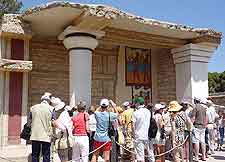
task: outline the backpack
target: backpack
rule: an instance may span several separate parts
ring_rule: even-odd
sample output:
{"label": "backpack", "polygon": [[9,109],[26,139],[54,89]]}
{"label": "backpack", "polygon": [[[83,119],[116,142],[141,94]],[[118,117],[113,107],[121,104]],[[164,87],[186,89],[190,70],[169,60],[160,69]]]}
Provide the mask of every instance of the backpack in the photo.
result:
{"label": "backpack", "polygon": [[152,110],[151,112],[150,125],[148,131],[148,135],[149,139],[155,138],[158,130],[157,124],[154,118],[153,117]]}

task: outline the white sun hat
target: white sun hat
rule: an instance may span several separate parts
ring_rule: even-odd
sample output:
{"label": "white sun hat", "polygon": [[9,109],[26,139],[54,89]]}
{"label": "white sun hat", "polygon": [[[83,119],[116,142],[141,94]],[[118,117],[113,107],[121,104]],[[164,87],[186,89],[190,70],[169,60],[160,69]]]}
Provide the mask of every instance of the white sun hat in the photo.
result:
{"label": "white sun hat", "polygon": [[45,92],[43,96],[42,95],[41,100],[51,100],[51,96],[52,94],[48,92]]}
{"label": "white sun hat", "polygon": [[104,107],[108,107],[109,105],[109,100],[107,99],[102,99],[100,102],[100,106]]}
{"label": "white sun hat", "polygon": [[127,107],[131,104],[127,101],[122,104],[124,107]]}
{"label": "white sun hat", "polygon": [[65,103],[63,101],[62,102],[60,98],[53,97],[51,100],[52,105],[55,109],[55,111],[57,111],[65,107]]}
{"label": "white sun hat", "polygon": [[155,104],[154,108],[155,106],[155,111],[162,109],[166,108],[164,107],[166,106],[159,103],[157,104]]}

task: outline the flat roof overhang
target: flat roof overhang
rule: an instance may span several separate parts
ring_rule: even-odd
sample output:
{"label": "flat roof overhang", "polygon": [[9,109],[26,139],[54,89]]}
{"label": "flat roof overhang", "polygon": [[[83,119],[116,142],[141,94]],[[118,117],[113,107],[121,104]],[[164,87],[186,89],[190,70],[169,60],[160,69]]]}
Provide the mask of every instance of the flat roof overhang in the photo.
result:
{"label": "flat roof overhang", "polygon": [[[100,5],[79,4],[67,2],[53,2],[45,5],[38,6],[31,9],[26,10],[21,16],[23,20],[30,23],[33,31],[34,35],[42,37],[57,37],[69,26],[75,26],[81,29],[94,30],[99,30],[106,31],[106,37],[101,38],[106,40],[112,37],[116,37],[116,40],[125,39],[134,39],[142,41],[143,39],[147,42],[151,37],[153,42],[157,41],[162,42],[162,44],[169,42],[176,44],[174,47],[178,47],[181,45],[189,43],[212,43],[216,45],[220,44],[222,33],[215,31],[211,29],[205,29],[193,28],[188,26],[149,19],[144,18],[130,14],[108,6]],[[132,37],[133,34],[136,37]]]}

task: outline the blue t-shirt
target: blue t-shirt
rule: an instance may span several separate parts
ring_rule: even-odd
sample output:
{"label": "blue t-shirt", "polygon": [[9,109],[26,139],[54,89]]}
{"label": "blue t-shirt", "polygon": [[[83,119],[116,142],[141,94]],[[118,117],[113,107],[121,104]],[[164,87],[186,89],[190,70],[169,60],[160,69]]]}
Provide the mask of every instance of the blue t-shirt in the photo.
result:
{"label": "blue t-shirt", "polygon": [[96,126],[96,130],[94,138],[94,140],[101,142],[105,142],[110,141],[110,139],[108,135],[109,121],[109,113],[110,115],[110,122],[112,122],[116,120],[117,118],[117,114],[115,113],[109,112],[111,113],[107,112],[95,112],[95,117],[97,122]]}

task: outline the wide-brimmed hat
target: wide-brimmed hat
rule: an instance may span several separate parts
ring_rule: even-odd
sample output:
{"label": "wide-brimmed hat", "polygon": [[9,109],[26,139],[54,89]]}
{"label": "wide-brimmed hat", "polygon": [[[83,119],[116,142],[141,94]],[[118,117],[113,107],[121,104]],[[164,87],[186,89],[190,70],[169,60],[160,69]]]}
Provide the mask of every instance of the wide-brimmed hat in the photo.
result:
{"label": "wide-brimmed hat", "polygon": [[194,100],[201,102],[199,103],[207,104],[207,98],[203,97],[194,97]]}
{"label": "wide-brimmed hat", "polygon": [[157,103],[156,105],[155,103],[154,109],[155,107],[155,111],[157,111],[161,109],[164,109],[165,107],[166,106],[159,103]]}
{"label": "wide-brimmed hat", "polygon": [[181,110],[182,106],[176,101],[171,101],[169,104],[169,105],[168,109],[169,107],[168,111],[171,112],[176,112]]}
{"label": "wide-brimmed hat", "polygon": [[65,103],[63,101],[62,102],[60,98],[52,97],[51,101],[52,105],[55,109],[55,111],[57,111],[65,107]]}
{"label": "wide-brimmed hat", "polygon": [[45,92],[43,96],[42,95],[41,100],[49,100],[50,101],[51,100],[51,96],[52,94],[48,92]]}

